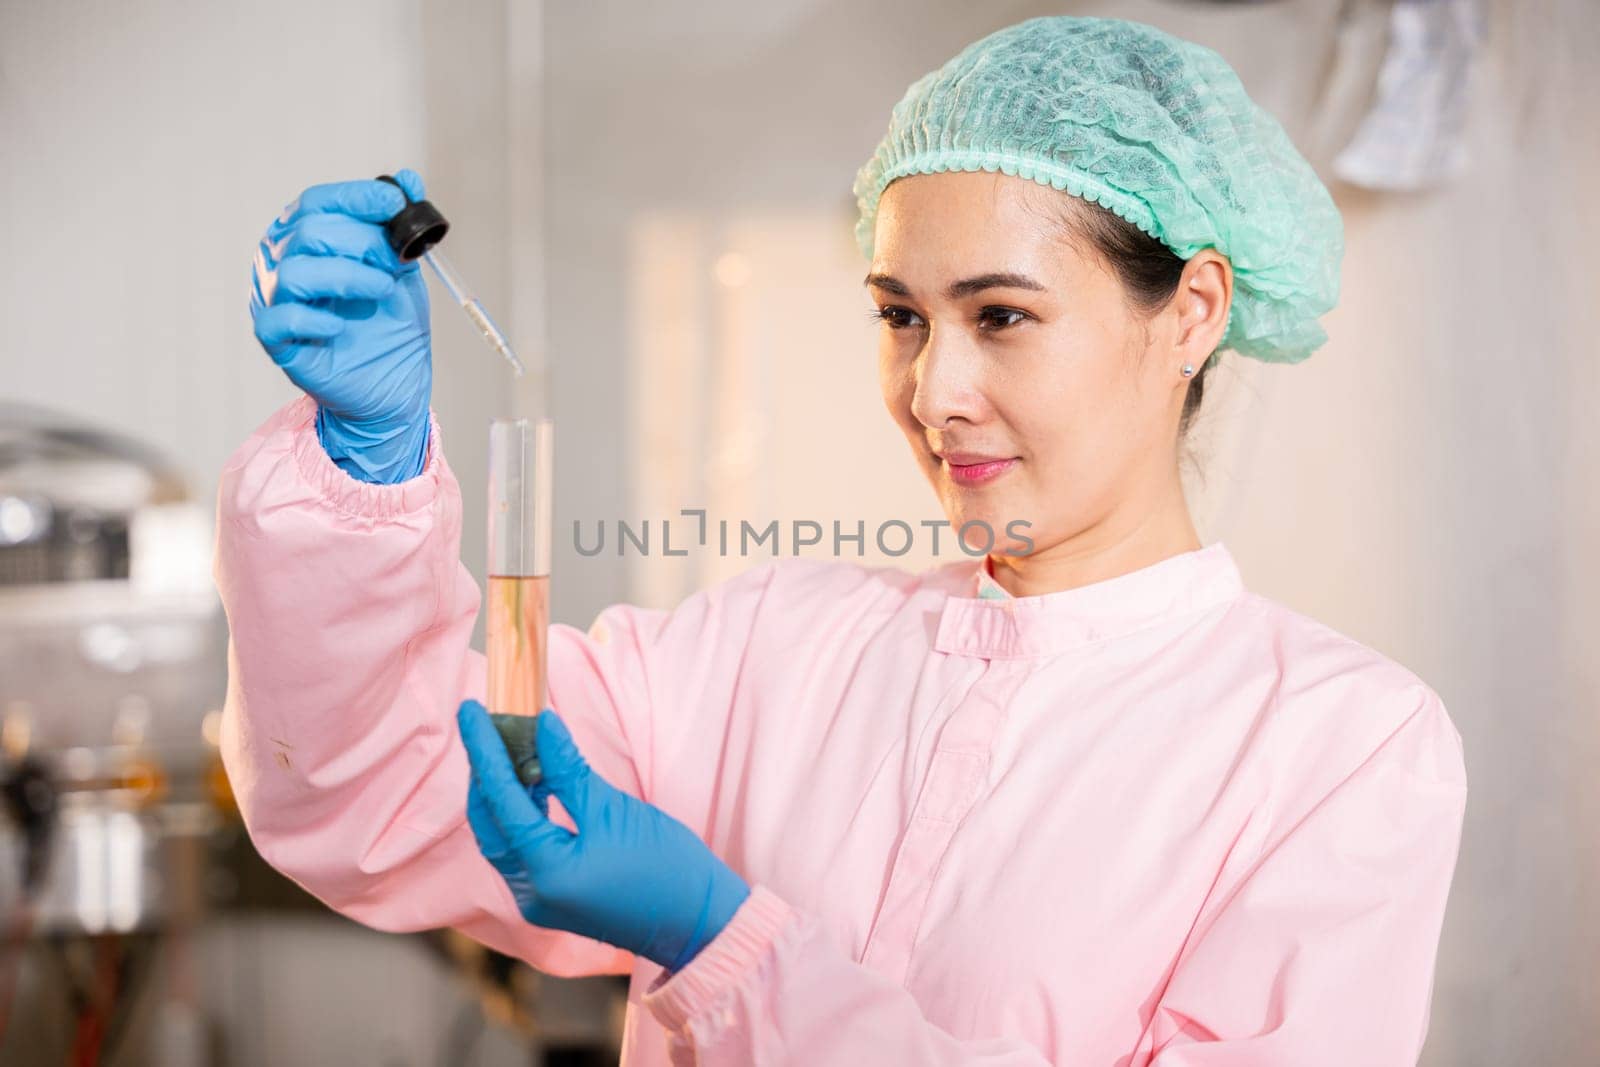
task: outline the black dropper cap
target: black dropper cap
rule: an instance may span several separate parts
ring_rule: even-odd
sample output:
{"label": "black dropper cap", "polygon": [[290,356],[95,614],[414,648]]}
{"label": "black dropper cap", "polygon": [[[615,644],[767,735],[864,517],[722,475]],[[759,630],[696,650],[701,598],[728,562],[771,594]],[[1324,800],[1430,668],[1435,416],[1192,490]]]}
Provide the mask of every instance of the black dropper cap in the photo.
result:
{"label": "black dropper cap", "polygon": [[403,261],[415,260],[444,238],[450,226],[440,212],[426,199],[413,201],[402,185],[392,175],[378,175],[377,180],[388,182],[400,190],[407,203],[403,209],[385,224],[388,241]]}

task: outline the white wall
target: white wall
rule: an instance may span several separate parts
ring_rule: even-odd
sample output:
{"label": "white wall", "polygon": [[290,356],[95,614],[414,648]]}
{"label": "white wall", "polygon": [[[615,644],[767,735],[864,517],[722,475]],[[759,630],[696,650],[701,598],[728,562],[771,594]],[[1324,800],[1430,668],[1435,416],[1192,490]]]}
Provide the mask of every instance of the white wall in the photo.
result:
{"label": "white wall", "polygon": [[230,5],[79,3],[5,5],[0,11],[0,139],[6,147],[0,190],[9,205],[11,250],[0,265],[0,347],[6,396],[59,407],[151,440],[182,461],[196,483],[206,488],[241,435],[294,393],[251,338],[246,300],[254,245],[275,214],[307,184],[396,167],[422,156],[425,128],[420,82],[413,75],[423,45],[417,4]]}
{"label": "white wall", "polygon": [[[514,177],[507,171],[508,53],[505,5],[379,0],[332,4],[301,0],[265,4],[143,0],[139,3],[72,1],[0,4],[0,196],[7,205],[8,256],[0,257],[0,396],[55,408],[146,439],[179,461],[201,499],[211,501],[222,462],[253,428],[296,393],[252,338],[247,303],[252,254],[267,225],[305,186],[413,166],[453,225],[448,253],[504,327],[538,331],[509,304],[511,242],[506,220]],[[435,290],[435,402],[467,502],[463,555],[480,575],[483,556],[482,500],[487,419],[516,405],[509,375]]]}

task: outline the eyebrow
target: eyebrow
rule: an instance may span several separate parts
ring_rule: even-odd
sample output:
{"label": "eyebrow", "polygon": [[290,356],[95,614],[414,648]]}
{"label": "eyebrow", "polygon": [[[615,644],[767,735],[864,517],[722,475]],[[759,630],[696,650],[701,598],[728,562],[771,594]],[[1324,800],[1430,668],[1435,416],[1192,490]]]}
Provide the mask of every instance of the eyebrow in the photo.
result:
{"label": "eyebrow", "polygon": [[[1011,288],[1044,291],[1045,286],[1025,275],[1007,272],[990,272],[951,283],[946,290],[947,299],[956,300],[992,288]],[[904,282],[887,274],[871,273],[864,280],[864,285],[878,288],[895,295],[910,296],[912,291]]]}

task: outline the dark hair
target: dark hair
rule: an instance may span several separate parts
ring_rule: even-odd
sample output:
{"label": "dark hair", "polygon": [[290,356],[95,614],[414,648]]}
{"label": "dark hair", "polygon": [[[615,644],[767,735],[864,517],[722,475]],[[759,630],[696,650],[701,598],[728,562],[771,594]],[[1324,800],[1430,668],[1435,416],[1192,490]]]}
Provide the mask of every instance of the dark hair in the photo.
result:
{"label": "dark hair", "polygon": [[[1110,265],[1121,281],[1132,306],[1149,315],[1167,305],[1175,294],[1186,262],[1158,240],[1101,206],[1088,201],[1071,200],[1074,211],[1064,222],[1070,231],[1085,239]],[[1178,430],[1180,440],[1186,435],[1202,401],[1206,374],[1218,357],[1214,351],[1189,382]]]}

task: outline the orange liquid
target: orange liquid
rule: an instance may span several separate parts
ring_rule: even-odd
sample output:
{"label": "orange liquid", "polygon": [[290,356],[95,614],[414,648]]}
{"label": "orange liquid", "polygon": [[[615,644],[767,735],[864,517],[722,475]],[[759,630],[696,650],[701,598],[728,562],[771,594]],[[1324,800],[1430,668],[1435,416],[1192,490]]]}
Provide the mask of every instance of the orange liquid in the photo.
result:
{"label": "orange liquid", "polygon": [[495,713],[537,715],[546,704],[548,605],[549,577],[490,577],[488,583],[487,655],[488,661],[488,710]]}

